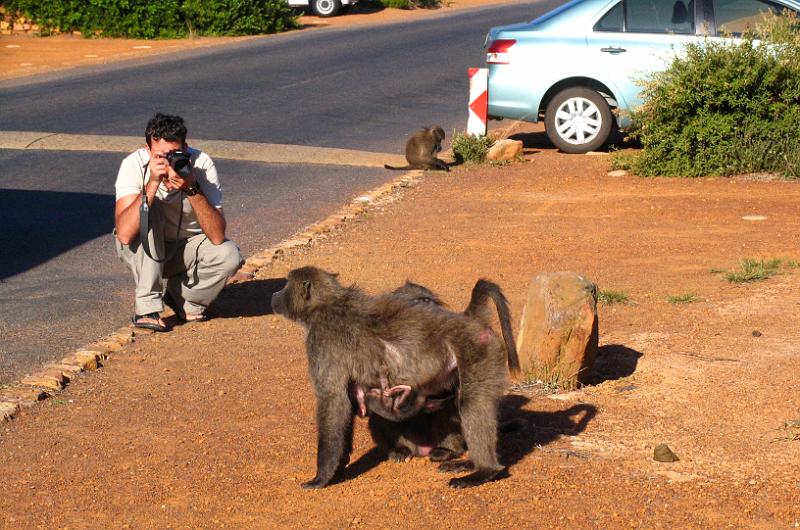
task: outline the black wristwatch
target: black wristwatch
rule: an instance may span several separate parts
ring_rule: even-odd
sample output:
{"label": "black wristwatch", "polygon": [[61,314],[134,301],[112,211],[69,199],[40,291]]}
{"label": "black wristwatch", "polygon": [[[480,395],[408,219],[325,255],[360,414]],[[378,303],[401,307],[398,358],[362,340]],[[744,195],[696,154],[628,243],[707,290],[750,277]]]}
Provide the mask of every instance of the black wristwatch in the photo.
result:
{"label": "black wristwatch", "polygon": [[200,187],[196,184],[194,184],[190,186],[185,190],[186,195],[190,197],[195,195],[199,193],[202,193]]}

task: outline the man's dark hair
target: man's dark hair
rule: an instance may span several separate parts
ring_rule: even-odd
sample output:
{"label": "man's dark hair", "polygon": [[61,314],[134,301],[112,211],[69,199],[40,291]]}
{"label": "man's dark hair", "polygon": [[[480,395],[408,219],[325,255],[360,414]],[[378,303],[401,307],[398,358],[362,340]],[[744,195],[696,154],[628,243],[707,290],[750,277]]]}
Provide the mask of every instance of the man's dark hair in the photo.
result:
{"label": "man's dark hair", "polygon": [[146,144],[151,147],[151,142],[154,137],[156,140],[179,141],[185,143],[187,131],[183,118],[179,116],[156,113],[154,117],[148,122],[145,133]]}

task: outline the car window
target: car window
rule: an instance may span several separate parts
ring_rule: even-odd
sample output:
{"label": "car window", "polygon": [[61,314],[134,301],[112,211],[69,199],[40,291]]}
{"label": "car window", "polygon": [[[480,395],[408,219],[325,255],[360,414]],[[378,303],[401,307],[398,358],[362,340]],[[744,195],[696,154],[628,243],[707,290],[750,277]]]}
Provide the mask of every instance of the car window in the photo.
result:
{"label": "car window", "polygon": [[623,6],[624,2],[619,2],[609,11],[606,14],[595,26],[595,31],[607,31],[620,32],[624,31],[624,13]]}
{"label": "car window", "polygon": [[639,33],[678,34],[695,34],[694,13],[694,0],[635,0],[623,0],[618,3],[601,18],[594,27],[594,31],[607,31]]}
{"label": "car window", "polygon": [[759,0],[713,0],[713,6],[716,26],[718,34],[731,34],[735,36],[739,36],[748,29],[754,29],[756,24],[761,20],[762,14],[768,11],[779,13],[780,9],[777,5],[767,2]]}

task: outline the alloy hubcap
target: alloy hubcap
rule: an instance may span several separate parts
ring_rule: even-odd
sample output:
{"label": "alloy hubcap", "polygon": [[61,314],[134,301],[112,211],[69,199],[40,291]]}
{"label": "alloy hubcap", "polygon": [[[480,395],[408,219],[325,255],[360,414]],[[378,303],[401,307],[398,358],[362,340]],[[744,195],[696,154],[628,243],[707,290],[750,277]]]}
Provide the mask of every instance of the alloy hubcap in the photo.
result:
{"label": "alloy hubcap", "polygon": [[599,109],[594,103],[587,99],[579,97],[567,99],[557,110],[555,120],[555,125],[559,136],[568,143],[579,145],[591,142],[599,133],[602,123],[602,117]]}

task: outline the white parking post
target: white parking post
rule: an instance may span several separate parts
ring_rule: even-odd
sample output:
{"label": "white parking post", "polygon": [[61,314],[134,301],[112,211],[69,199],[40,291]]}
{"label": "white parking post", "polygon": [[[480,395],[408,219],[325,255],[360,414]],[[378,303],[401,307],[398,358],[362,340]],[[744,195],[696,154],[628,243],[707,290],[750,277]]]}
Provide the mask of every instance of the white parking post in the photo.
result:
{"label": "white parking post", "polygon": [[468,68],[469,80],[469,114],[467,128],[467,133],[476,136],[481,136],[486,135],[487,131],[488,99],[488,69],[484,68]]}

